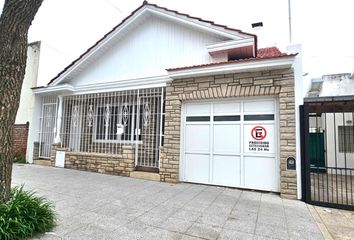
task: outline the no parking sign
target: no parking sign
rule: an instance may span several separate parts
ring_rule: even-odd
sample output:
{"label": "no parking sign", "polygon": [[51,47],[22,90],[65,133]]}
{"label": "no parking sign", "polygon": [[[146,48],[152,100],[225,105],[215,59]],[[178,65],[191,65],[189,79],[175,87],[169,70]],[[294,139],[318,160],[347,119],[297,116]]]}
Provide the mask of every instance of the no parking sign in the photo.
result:
{"label": "no parking sign", "polygon": [[245,132],[244,130],[245,139],[244,148],[245,152],[262,153],[274,153],[274,125],[272,124],[261,124],[259,125],[245,125]]}
{"label": "no parking sign", "polygon": [[252,129],[251,134],[252,138],[257,141],[264,140],[267,134],[267,133],[266,129],[262,126],[256,126]]}

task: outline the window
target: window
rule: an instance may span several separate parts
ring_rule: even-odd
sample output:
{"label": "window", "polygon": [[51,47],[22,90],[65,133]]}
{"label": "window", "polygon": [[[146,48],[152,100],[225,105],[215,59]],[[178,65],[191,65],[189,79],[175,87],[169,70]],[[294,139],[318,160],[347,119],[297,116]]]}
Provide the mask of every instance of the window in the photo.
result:
{"label": "window", "polygon": [[[112,106],[108,104],[104,106],[98,106],[96,112],[96,120],[95,129],[94,140],[107,142],[112,141],[131,141],[136,140],[136,135],[134,131],[136,127],[135,124],[137,120],[137,105],[128,105],[126,104],[121,106],[115,105]],[[142,108],[140,108],[140,114],[139,118],[140,126],[142,126]],[[141,140],[141,136],[139,132],[139,140]]]}
{"label": "window", "polygon": [[338,138],[339,152],[345,152],[350,153],[354,152],[354,127],[352,126],[338,126]]}
{"label": "window", "polygon": [[240,115],[223,115],[221,116],[214,116],[214,121],[240,121]]}
{"label": "window", "polygon": [[264,115],[260,114],[262,115],[244,115],[244,120],[247,121],[257,121],[270,120],[274,120],[274,114],[262,114]]}
{"label": "window", "polygon": [[201,122],[210,121],[210,117],[208,116],[187,116],[186,119],[187,122]]}

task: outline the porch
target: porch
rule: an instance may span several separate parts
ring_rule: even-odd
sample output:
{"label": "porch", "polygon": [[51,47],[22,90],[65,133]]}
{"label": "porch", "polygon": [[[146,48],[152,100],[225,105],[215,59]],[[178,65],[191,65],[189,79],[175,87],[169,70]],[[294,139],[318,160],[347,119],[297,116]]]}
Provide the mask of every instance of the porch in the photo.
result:
{"label": "porch", "polygon": [[53,166],[70,168],[119,175],[130,176],[130,172],[137,170],[143,170],[158,173],[160,164],[160,148],[163,144],[164,98],[164,87],[158,88],[138,89],[101,93],[93,93],[78,95],[70,95],[64,96],[58,95],[41,97],[41,111],[38,141],[34,143],[34,159],[39,159],[49,162]]}

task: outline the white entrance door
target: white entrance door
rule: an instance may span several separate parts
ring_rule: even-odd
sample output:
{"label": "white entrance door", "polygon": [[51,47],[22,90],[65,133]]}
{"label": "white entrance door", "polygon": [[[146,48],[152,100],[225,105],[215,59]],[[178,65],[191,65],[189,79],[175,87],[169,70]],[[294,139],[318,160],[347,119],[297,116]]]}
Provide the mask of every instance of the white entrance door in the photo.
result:
{"label": "white entrance door", "polygon": [[183,108],[183,139],[181,173],[181,181],[239,187],[272,191],[279,191],[279,166],[276,153],[277,139],[276,129],[275,125],[276,121],[276,103],[275,99],[252,99],[254,100],[234,101],[186,103]]}

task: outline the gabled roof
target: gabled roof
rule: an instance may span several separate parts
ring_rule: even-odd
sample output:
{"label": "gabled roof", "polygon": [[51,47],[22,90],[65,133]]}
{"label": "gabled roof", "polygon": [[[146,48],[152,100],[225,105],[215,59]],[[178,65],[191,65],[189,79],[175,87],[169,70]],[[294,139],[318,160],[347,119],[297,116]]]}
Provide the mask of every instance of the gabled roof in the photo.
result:
{"label": "gabled roof", "polygon": [[291,54],[283,53],[276,47],[270,47],[266,48],[258,49],[257,54],[257,56],[253,58],[248,58],[230,61],[217,62],[206,64],[197,65],[174,68],[166,69],[166,70],[170,72],[196,68],[200,68],[213,66],[222,65],[232,64],[240,62],[249,62],[261,60],[274,59],[278,58],[295,56],[298,54]]}
{"label": "gabled roof", "polygon": [[146,1],[144,1],[142,5],[135,10],[127,17],[99,40],[75,60],[66,67],[56,76],[47,84],[50,85],[54,85],[60,82],[65,76],[67,74],[87,58],[97,49],[101,47],[101,45],[110,40],[110,37],[121,28],[122,28],[132,19],[140,12],[146,9],[155,10],[166,13],[172,16],[172,17],[179,18],[184,21],[189,22],[204,29],[212,29],[220,32],[220,34],[224,33],[234,37],[241,36],[249,38],[251,37],[254,38],[255,45],[255,49],[257,49],[257,37],[256,35],[244,32],[238,29],[231,28],[225,25],[216,24],[212,21],[205,20],[197,17],[190,16],[190,15],[156,5],[157,4],[151,4]]}

